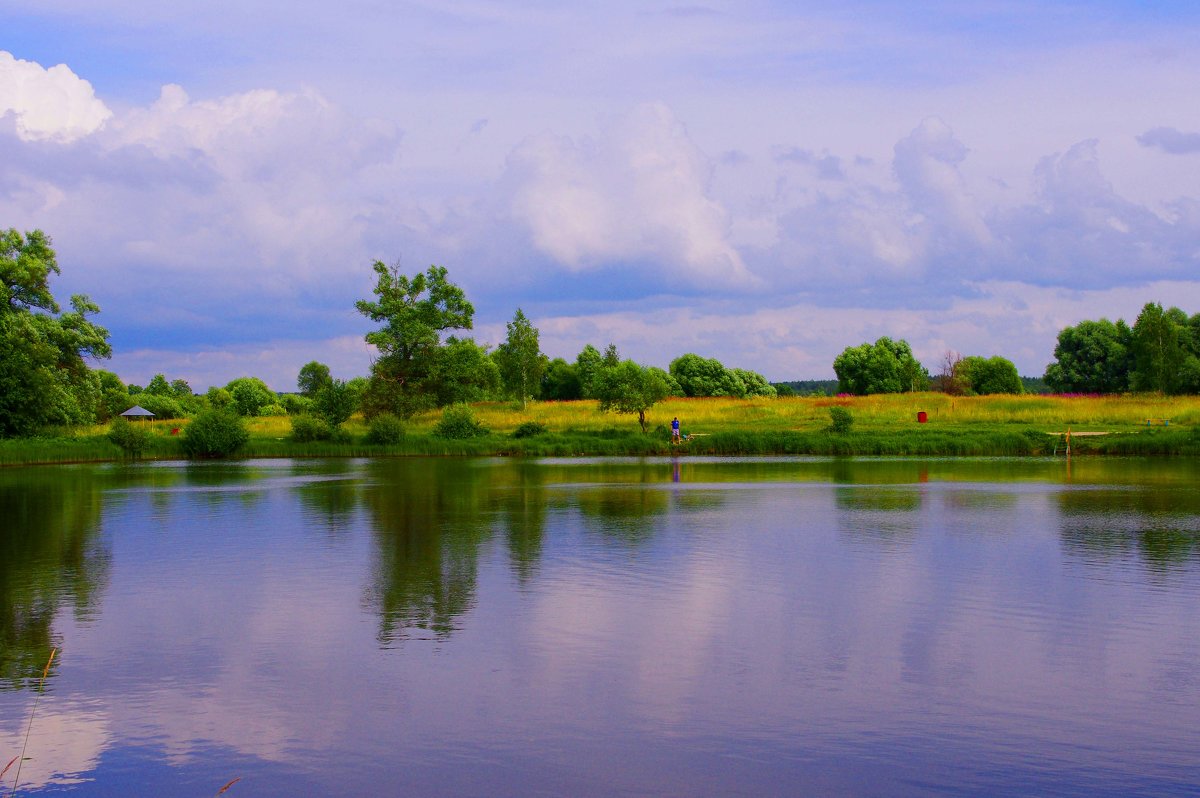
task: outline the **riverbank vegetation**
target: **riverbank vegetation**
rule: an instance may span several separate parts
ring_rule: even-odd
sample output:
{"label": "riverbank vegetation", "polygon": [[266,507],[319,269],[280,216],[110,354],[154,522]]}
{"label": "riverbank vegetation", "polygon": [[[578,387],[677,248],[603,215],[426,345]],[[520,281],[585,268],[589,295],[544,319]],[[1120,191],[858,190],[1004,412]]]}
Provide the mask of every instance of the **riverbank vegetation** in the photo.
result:
{"label": "riverbank vegetation", "polygon": [[[404,420],[388,417],[388,435],[372,434],[372,423],[357,413],[339,428],[339,434],[325,439],[295,438],[292,419],[286,416],[244,418],[248,436],[237,457],[424,456],[494,455],[519,456],[768,454],[973,456],[1064,455],[1068,430],[1073,454],[1130,455],[1198,455],[1200,446],[1200,396],[1006,396],[954,397],[929,392],[858,397],[722,398],[665,398],[647,414],[647,433],[600,410],[598,401],[538,402],[480,402],[466,407],[470,423],[464,418],[461,404],[450,411],[429,410]],[[108,438],[108,425],[59,429],[41,437],[0,441],[0,464],[103,461],[130,458]],[[130,422],[148,431],[136,456],[146,459],[183,458],[187,421]],[[837,432],[829,411],[835,407],[849,413],[853,424]],[[679,416],[685,442],[671,445],[669,421]],[[469,427],[473,434],[460,437],[453,430]]]}

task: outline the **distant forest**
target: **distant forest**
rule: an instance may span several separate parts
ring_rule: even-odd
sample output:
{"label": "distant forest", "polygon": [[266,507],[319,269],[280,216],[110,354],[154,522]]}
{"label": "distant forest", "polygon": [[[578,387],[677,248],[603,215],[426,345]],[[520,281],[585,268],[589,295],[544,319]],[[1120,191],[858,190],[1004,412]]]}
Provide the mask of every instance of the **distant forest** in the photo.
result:
{"label": "distant forest", "polygon": [[[834,396],[839,393],[839,383],[837,379],[831,380],[796,380],[771,383],[780,396],[812,396],[817,395]],[[1021,376],[1020,380],[1026,393],[1037,394],[1048,394],[1052,392],[1043,378]]]}

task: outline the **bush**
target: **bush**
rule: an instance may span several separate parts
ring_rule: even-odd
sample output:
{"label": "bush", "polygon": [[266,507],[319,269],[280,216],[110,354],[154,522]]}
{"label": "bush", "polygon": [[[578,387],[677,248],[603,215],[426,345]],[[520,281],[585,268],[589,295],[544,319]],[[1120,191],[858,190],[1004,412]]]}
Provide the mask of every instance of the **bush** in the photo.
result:
{"label": "bush", "polygon": [[853,422],[853,417],[849,410],[843,407],[837,406],[829,407],[829,414],[831,419],[831,423],[827,431],[837,434],[845,434],[849,432]]}
{"label": "bush", "polygon": [[517,426],[512,434],[512,438],[528,438],[543,434],[547,431],[546,425],[540,422],[532,421],[526,421]]}
{"label": "bush", "polygon": [[274,403],[260,407],[257,414],[260,417],[268,417],[283,416],[287,415],[287,410],[283,405]]}
{"label": "bush", "polygon": [[286,410],[288,415],[294,416],[307,414],[312,412],[313,403],[310,398],[297,394],[283,394],[279,396],[282,405]]}
{"label": "bush", "polygon": [[190,457],[199,458],[213,458],[228,457],[245,445],[249,437],[241,418],[236,414],[226,410],[210,409],[199,414],[184,430],[182,440],[183,451]]}
{"label": "bush", "polygon": [[477,421],[470,407],[464,404],[456,404],[448,407],[443,411],[442,418],[435,427],[433,435],[449,439],[465,439],[486,436],[490,431]]}
{"label": "bush", "polygon": [[398,443],[404,436],[406,431],[403,423],[396,415],[389,413],[382,413],[371,420],[366,438],[368,444],[389,445]]}
{"label": "bush", "polygon": [[296,442],[329,441],[333,436],[334,430],[325,420],[312,416],[303,415],[290,418],[292,428],[291,439]]}
{"label": "bush", "polygon": [[118,417],[113,420],[106,437],[130,457],[139,457],[149,447],[151,433],[143,422],[133,423],[122,417]]}

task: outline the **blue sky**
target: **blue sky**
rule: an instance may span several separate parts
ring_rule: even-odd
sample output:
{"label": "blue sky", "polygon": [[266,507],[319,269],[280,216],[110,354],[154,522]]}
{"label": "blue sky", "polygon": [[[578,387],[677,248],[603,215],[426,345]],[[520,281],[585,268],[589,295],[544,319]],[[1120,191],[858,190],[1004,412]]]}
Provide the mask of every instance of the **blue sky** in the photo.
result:
{"label": "blue sky", "polygon": [[1200,313],[1200,93],[1199,6],[1181,2],[575,3],[329,3],[186,2],[15,0],[0,10],[0,225],[51,233],[63,268],[56,293],[86,292],[100,304],[116,351],[110,367],[128,381],[145,382],[159,370],[200,388],[251,373],[289,390],[302,363],[318,358],[343,377],[367,373],[370,357],[353,301],[369,296],[374,258],[414,271],[443,264],[476,305],[476,338],[496,344],[518,305],[540,327],[544,352],[572,359],[584,344],[616,342],[623,354],[658,366],[689,350],[778,379],[826,378],[840,349],[883,335],[906,338],[931,370],[945,351],[1010,357],[1026,375],[1043,372],[1060,328],[1088,317],[1135,317],[1144,302],[1158,300]]}

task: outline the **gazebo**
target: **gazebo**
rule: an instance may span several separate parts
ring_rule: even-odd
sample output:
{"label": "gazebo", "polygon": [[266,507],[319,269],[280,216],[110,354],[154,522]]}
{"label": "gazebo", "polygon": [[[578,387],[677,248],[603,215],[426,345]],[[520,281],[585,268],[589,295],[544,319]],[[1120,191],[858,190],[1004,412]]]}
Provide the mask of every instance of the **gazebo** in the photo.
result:
{"label": "gazebo", "polygon": [[147,419],[155,417],[155,414],[139,405],[136,405],[121,413],[120,416],[131,418]]}

